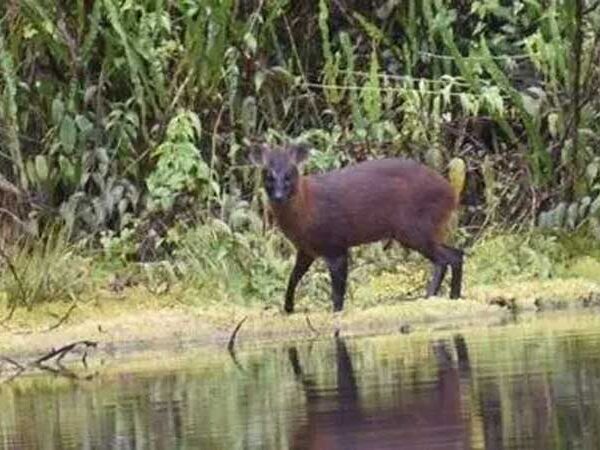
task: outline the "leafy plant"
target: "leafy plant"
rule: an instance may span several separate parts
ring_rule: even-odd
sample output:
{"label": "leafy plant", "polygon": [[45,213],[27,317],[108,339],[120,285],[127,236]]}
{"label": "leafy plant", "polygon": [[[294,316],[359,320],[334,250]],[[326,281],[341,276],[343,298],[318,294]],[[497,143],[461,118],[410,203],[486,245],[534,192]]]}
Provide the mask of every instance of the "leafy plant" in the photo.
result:
{"label": "leafy plant", "polygon": [[[377,7],[353,0],[344,2],[232,1],[135,2],[128,0],[98,0],[85,2],[5,1],[0,26],[0,138],[4,148],[0,163],[1,225],[40,229],[58,213],[76,238],[87,238],[116,260],[128,259],[149,236],[170,248],[159,255],[171,263],[171,249],[194,239],[190,230],[182,231],[185,213],[192,208],[202,228],[208,247],[194,240],[195,256],[186,259],[204,281],[229,269],[241,283],[234,291],[241,295],[280,290],[280,264],[287,264],[286,245],[264,232],[266,214],[256,172],[245,163],[245,143],[264,139],[270,142],[309,141],[314,149],[305,171],[322,172],[366,159],[408,155],[444,172],[456,156],[466,164],[460,169],[466,203],[460,214],[459,232],[466,240],[477,238],[488,227],[528,228],[532,224],[573,233],[584,229],[600,235],[598,173],[599,47],[600,8],[577,8],[575,0],[497,2],[388,1]],[[264,257],[263,250],[272,260],[249,264]],[[241,258],[238,265],[222,258]],[[219,263],[205,259],[204,250]],[[266,251],[258,242],[269,242]]]}
{"label": "leafy plant", "polygon": [[219,195],[220,190],[208,165],[202,158],[195,144],[200,138],[202,133],[201,123],[196,115],[188,110],[180,113],[171,120],[167,128],[165,141],[157,147],[152,155],[158,158],[155,170],[148,176],[147,184],[152,204],[167,211],[172,207],[176,196],[181,193],[187,193],[201,196],[205,199]]}
{"label": "leafy plant", "polygon": [[179,241],[179,248],[175,253],[179,269],[187,283],[221,296],[220,298],[244,302],[248,302],[257,297],[271,304],[278,304],[287,273],[290,267],[290,262],[282,258],[279,249],[282,237],[275,233],[265,237],[255,232],[242,233],[233,231],[226,223],[214,220],[189,231]]}

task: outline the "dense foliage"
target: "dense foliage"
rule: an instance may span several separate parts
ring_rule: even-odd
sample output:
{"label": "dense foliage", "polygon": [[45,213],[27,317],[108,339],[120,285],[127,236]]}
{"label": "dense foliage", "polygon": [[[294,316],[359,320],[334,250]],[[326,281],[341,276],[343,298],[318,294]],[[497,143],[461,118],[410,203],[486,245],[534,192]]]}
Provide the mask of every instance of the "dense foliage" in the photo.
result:
{"label": "dense foliage", "polygon": [[[38,235],[49,222],[64,221],[72,234],[115,259],[156,260],[174,254],[195,261],[178,269],[178,275],[222,270],[221,260],[241,271],[252,271],[249,284],[282,275],[282,266],[247,265],[281,249],[281,243],[264,231],[263,201],[255,172],[246,162],[247,144],[258,141],[281,142],[300,140],[310,142],[315,149],[307,171],[324,170],[367,158],[394,155],[415,157],[446,173],[450,159],[459,158],[467,165],[461,217],[461,238],[472,238],[488,226],[585,229],[600,239],[600,95],[600,6],[592,0],[384,0],[375,3],[359,0],[296,2],[285,0],[140,0],[5,0],[0,7],[0,222],[4,239],[25,234]],[[184,232],[182,224],[202,223],[199,229]]]}

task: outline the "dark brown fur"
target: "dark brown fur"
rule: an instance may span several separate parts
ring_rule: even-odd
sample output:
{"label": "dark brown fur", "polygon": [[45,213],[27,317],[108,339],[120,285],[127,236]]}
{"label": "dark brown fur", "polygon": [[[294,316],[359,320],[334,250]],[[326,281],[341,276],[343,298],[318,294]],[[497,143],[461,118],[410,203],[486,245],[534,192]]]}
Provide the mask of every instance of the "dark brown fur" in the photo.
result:
{"label": "dark brown fur", "polygon": [[409,248],[420,251],[437,244],[443,239],[447,222],[456,204],[456,198],[450,185],[443,177],[424,166],[408,160],[396,159],[385,159],[365,162],[357,165],[320,175],[301,177],[296,195],[287,203],[280,205],[271,205],[276,220],[284,234],[299,248],[315,257],[338,253],[350,247],[387,239],[394,239]]}
{"label": "dark brown fur", "polygon": [[[435,264],[434,276],[426,295],[436,295],[447,266],[451,265],[453,272],[451,297],[459,297],[462,274],[462,252],[443,245],[448,221],[458,202],[451,185],[444,177],[425,166],[414,161],[395,158],[370,161],[323,174],[295,177],[295,184],[283,201],[271,202],[272,211],[280,229],[298,250],[298,258],[286,293],[286,311],[293,311],[293,290],[314,259],[324,257],[328,263],[332,275],[334,310],[342,310],[346,278],[348,248],[382,240],[396,240],[404,246],[419,252]],[[254,158],[268,171],[296,170],[296,165],[307,156],[295,147],[285,152],[275,152],[263,148],[260,158]]]}

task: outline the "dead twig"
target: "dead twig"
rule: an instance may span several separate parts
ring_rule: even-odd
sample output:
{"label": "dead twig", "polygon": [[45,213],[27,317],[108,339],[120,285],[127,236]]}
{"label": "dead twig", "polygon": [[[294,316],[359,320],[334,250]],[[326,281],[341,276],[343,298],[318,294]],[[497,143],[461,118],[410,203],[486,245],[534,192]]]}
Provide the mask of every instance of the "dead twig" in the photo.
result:
{"label": "dead twig", "polygon": [[306,315],[305,318],[307,325],[311,331],[317,335],[318,337],[320,334],[320,333],[312,324],[308,315]]}
{"label": "dead twig", "polygon": [[69,318],[72,312],[77,308],[77,304],[76,303],[72,303],[68,310],[66,312],[57,322],[46,329],[42,331],[44,333],[49,332],[55,329],[56,329],[66,322]]}

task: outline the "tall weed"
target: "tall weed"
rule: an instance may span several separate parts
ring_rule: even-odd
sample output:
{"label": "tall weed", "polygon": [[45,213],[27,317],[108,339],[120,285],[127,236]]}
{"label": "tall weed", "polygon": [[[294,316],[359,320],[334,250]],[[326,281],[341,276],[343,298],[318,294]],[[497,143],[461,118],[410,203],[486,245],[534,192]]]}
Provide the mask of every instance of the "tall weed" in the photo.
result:
{"label": "tall weed", "polygon": [[5,297],[7,309],[12,310],[18,307],[23,307],[31,309],[45,302],[64,301],[76,301],[88,286],[89,281],[88,264],[74,245],[69,242],[68,235],[64,230],[54,229],[48,231],[39,239],[24,238],[19,242],[2,251],[2,272],[0,276],[0,292]]}

